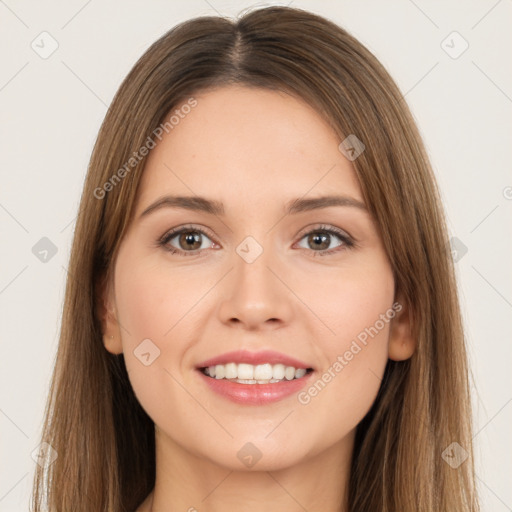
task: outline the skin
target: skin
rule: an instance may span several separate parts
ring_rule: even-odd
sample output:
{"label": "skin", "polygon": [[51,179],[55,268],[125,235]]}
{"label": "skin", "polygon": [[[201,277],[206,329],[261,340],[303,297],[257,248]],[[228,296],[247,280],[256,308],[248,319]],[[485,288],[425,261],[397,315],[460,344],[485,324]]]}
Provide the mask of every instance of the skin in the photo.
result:
{"label": "skin", "polygon": [[[237,404],[209,390],[195,368],[200,362],[234,349],[275,350],[308,362],[319,378],[349,347],[358,334],[374,324],[395,302],[393,273],[372,217],[361,208],[334,206],[285,216],[283,207],[291,199],[339,193],[364,202],[352,163],[338,150],[340,140],[326,122],[304,101],[280,92],[231,85],[194,96],[199,103],[151,150],[139,189],[135,215],[118,253],[113,278],[104,291],[104,345],[111,353],[124,353],[129,378],[138,399],[155,424],[157,468],[155,488],[137,511],[294,511],[346,510],[346,489],[356,427],[375,401],[387,360],[409,359],[415,349],[406,305],[307,405],[300,404],[296,394],[269,405]],[[174,208],[161,208],[139,219],[141,212],[165,194],[198,195],[224,202],[225,216]],[[170,254],[156,241],[172,228],[190,223],[212,234],[200,235],[201,250],[193,255]],[[356,248],[349,248],[334,234],[318,249],[306,234],[323,234],[318,225],[336,226],[358,242]],[[251,264],[238,255],[235,248],[249,235],[261,245],[263,253]],[[132,353],[142,340],[150,338],[161,354],[147,367]],[[251,469],[242,464],[236,454],[248,441],[256,446],[263,456]],[[167,244],[183,251],[195,252],[178,234]],[[320,257],[319,252],[337,248],[342,250]]]}

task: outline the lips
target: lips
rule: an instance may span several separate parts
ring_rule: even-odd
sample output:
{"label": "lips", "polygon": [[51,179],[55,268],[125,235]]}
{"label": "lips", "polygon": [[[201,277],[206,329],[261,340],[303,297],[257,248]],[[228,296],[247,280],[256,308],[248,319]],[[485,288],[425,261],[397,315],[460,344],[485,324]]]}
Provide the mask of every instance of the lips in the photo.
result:
{"label": "lips", "polygon": [[256,365],[268,363],[272,365],[277,364],[282,364],[286,366],[292,366],[296,368],[313,369],[312,366],[305,362],[282,353],[268,350],[256,352],[252,352],[245,350],[238,350],[236,351],[232,351],[204,361],[197,365],[198,369],[204,368],[217,365],[221,365],[231,363],[245,363],[253,365]]}
{"label": "lips", "polygon": [[198,378],[200,379],[207,389],[226,400],[239,405],[256,406],[262,406],[271,404],[289,398],[298,393],[311,382],[317,372],[312,372],[307,374],[301,378],[287,381],[285,380],[278,383],[260,384],[242,384],[223,379],[218,380],[204,375],[201,371],[197,371]]}
{"label": "lips", "polygon": [[[208,389],[228,400],[238,404],[253,405],[264,405],[283,400],[298,392],[311,381],[316,373],[308,363],[285,354],[269,350],[265,350],[257,352],[251,352],[247,350],[238,350],[230,352],[205,360],[198,364],[196,368],[198,376]],[[276,365],[281,367],[281,375],[286,366],[286,371],[291,369],[297,372],[295,378],[291,376],[277,380],[252,380],[220,378],[218,376],[212,377],[210,371],[226,370],[233,363],[238,366],[237,370],[239,373],[240,367],[252,366],[256,374],[260,365],[276,369]]]}

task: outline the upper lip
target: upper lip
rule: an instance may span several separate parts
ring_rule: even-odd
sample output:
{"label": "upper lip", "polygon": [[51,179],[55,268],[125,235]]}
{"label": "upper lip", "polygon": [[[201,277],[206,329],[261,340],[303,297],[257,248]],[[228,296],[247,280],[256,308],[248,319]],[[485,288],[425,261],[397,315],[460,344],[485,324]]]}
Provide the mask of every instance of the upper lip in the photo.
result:
{"label": "upper lip", "polygon": [[282,364],[286,366],[291,366],[296,368],[311,368],[311,366],[304,362],[290,356],[270,350],[252,352],[245,350],[230,351],[202,362],[196,367],[201,368],[223,364],[232,363],[245,363],[255,365],[267,363],[272,364]]}

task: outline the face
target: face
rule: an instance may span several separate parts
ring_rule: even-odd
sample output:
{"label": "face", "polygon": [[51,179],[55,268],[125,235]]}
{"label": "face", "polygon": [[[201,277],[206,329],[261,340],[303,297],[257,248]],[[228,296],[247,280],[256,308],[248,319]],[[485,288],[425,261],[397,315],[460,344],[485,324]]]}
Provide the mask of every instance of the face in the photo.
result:
{"label": "face", "polygon": [[[135,215],[119,251],[107,300],[110,310],[106,326],[106,348],[113,353],[123,352],[129,377],[138,400],[170,444],[226,468],[243,469],[242,458],[253,450],[262,454],[258,469],[284,468],[333,447],[350,436],[375,400],[388,357],[401,360],[411,355],[411,345],[401,333],[405,305],[396,303],[392,271],[374,223],[364,206],[360,187],[351,163],[338,148],[341,141],[325,121],[302,100],[270,90],[231,86],[195,95],[196,103],[150,152],[138,192]],[[261,384],[239,383],[219,377],[236,369],[238,378],[251,379],[242,372],[256,370],[258,380],[271,379],[282,379],[282,370],[297,366],[308,370],[305,376]],[[199,370],[230,351],[213,379]],[[222,206],[222,211],[192,209],[199,196]],[[308,201],[325,196],[341,197],[340,204]],[[163,200],[167,195],[197,198],[189,203]]]}

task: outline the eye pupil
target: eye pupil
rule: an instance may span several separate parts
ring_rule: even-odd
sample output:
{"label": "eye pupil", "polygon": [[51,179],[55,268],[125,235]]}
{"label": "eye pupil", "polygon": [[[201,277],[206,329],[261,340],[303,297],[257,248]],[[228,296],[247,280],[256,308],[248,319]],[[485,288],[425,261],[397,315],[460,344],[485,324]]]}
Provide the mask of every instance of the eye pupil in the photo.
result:
{"label": "eye pupil", "polygon": [[323,249],[327,249],[329,246],[329,235],[323,234],[313,234],[309,236],[309,241],[314,243],[312,245],[316,246],[318,248]]}
{"label": "eye pupil", "polygon": [[180,246],[183,241],[185,245],[186,246],[186,244],[195,244],[195,246],[194,247],[185,247],[194,250],[200,248],[201,244],[202,243],[198,240],[201,234],[197,232],[188,232],[186,233],[182,233],[180,237]]}

